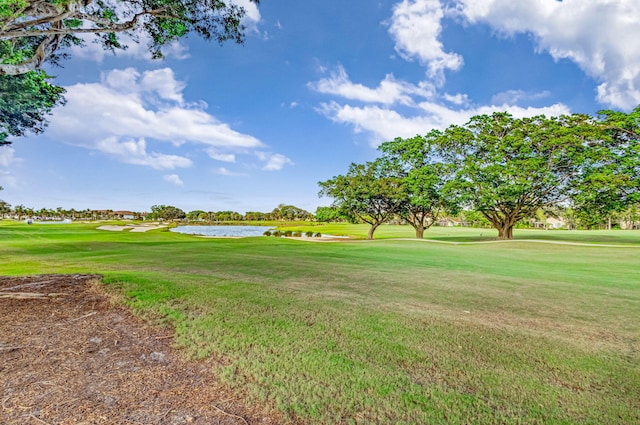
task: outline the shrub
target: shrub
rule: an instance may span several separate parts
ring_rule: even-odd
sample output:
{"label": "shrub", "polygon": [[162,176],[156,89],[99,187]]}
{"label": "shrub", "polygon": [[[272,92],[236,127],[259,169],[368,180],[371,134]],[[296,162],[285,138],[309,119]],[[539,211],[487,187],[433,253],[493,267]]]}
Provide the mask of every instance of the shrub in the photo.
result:
{"label": "shrub", "polygon": [[263,235],[268,237],[272,235],[272,232],[268,230],[264,232]]}
{"label": "shrub", "polygon": [[301,233],[296,231],[295,230],[292,234],[293,237],[300,237],[301,235]]}
{"label": "shrub", "polygon": [[307,231],[305,234],[306,237],[313,237],[313,234],[315,234],[311,231]]}
{"label": "shrub", "polygon": [[322,237],[322,234],[319,232],[315,234],[315,237]]}
{"label": "shrub", "polygon": [[284,233],[284,236],[287,237],[291,237],[292,235],[292,231],[288,230],[287,229]]}
{"label": "shrub", "polygon": [[273,236],[276,237],[281,237],[282,235],[283,234],[279,231],[277,230],[273,232]]}

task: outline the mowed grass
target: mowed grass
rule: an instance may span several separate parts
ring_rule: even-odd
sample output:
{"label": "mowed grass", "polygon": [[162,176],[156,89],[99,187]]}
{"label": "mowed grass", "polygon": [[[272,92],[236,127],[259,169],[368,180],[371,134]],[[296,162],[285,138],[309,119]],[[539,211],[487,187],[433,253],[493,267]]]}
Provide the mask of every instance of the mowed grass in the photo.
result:
{"label": "mowed grass", "polygon": [[[292,419],[312,424],[357,423],[422,424],[571,423],[612,424],[640,423],[640,232],[616,232],[516,231],[517,242],[489,244],[463,244],[495,238],[487,229],[429,229],[424,237],[458,243],[452,244],[389,239],[412,236],[412,229],[402,226],[382,226],[379,240],[368,242],[315,243],[274,238],[206,239],[165,232],[131,233],[96,231],[93,225],[46,225],[0,224],[0,274],[68,272],[102,273],[108,290],[119,293],[136,312],[152,320],[168,323],[176,328],[176,342],[190,357],[215,357],[219,376],[231,387],[247,394],[253,402],[273,404]],[[596,244],[581,246],[527,242],[531,239],[554,239]]]}

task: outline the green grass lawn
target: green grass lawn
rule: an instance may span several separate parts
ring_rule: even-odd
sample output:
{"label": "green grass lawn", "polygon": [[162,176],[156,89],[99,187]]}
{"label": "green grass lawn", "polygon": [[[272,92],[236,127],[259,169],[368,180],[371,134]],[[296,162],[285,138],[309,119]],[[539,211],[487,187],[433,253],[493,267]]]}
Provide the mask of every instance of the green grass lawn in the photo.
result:
{"label": "green grass lawn", "polygon": [[[195,359],[212,356],[218,360],[217,372],[227,385],[249,395],[254,402],[272,404],[289,416],[311,424],[357,423],[424,424],[513,424],[617,424],[640,423],[640,232],[515,231],[517,242],[489,244],[461,244],[495,239],[495,230],[436,228],[425,231],[425,238],[458,243],[454,244],[391,239],[413,236],[411,227],[383,225],[372,242],[314,243],[278,238],[206,239],[166,232],[137,233],[96,231],[93,225],[29,225],[0,223],[0,274],[79,272],[104,274],[107,290],[119,293],[138,314],[176,327],[176,343]],[[365,236],[367,226],[333,225],[313,227],[316,232]],[[592,247],[534,243],[532,239],[591,243]],[[627,245],[613,248],[597,244]]]}

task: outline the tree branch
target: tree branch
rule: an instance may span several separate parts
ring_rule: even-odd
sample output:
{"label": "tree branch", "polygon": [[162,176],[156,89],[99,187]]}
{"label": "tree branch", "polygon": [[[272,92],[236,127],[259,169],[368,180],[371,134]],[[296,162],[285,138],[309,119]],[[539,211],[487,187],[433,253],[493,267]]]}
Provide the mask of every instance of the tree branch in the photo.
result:
{"label": "tree branch", "polygon": [[49,36],[43,40],[37,48],[34,54],[30,59],[19,64],[0,64],[0,75],[19,75],[31,71],[33,71],[40,67],[42,64],[58,47],[64,36],[57,34]]}

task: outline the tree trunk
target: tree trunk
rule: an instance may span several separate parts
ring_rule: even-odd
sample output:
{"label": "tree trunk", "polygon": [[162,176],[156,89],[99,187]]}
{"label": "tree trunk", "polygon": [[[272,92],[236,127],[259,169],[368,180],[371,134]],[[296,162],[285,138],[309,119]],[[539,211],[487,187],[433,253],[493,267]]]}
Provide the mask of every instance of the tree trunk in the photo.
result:
{"label": "tree trunk", "polygon": [[367,240],[373,240],[374,238],[374,234],[375,230],[379,227],[380,223],[376,223],[378,224],[372,224],[368,232]]}
{"label": "tree trunk", "polygon": [[419,239],[423,239],[424,231],[424,226],[420,225],[415,225],[417,226],[414,226],[416,238]]}
{"label": "tree trunk", "polygon": [[500,226],[496,226],[497,229],[499,234],[498,235],[498,239],[503,240],[509,240],[513,239],[513,225],[509,225],[507,224]]}

